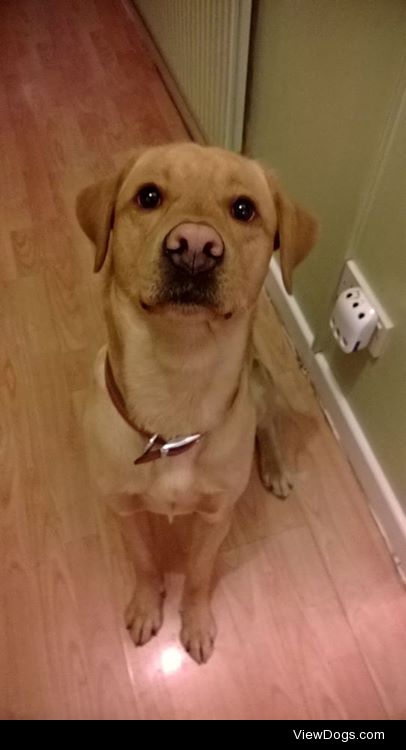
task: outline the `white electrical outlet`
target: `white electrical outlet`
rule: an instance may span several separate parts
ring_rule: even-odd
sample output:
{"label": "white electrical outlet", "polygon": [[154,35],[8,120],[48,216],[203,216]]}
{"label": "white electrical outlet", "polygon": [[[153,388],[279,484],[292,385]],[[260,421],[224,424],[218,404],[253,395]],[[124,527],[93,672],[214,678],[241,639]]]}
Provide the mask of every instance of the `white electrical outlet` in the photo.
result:
{"label": "white electrical outlet", "polygon": [[341,293],[348,289],[355,287],[359,287],[367,299],[378,315],[378,319],[375,332],[372,337],[368,346],[368,350],[373,357],[377,358],[381,356],[387,344],[393,324],[389,317],[377,299],[354,260],[347,260],[341,275],[337,289],[336,295],[337,299]]}
{"label": "white electrical outlet", "polygon": [[341,349],[348,354],[360,350],[369,346],[376,329],[378,321],[378,316],[376,311],[366,297],[361,287],[357,286],[348,289],[341,292],[336,301],[330,320],[330,325],[333,335]]}

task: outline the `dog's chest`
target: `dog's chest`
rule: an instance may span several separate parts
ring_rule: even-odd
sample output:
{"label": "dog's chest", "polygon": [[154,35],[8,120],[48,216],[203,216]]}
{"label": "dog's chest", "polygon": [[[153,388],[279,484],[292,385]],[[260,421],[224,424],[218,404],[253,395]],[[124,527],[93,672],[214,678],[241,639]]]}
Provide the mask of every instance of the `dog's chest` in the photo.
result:
{"label": "dog's chest", "polygon": [[176,515],[187,514],[196,510],[201,496],[193,467],[189,460],[168,457],[159,459],[159,465],[154,466],[157,470],[152,473],[147,489],[139,495],[144,509],[166,515],[171,519]]}
{"label": "dog's chest", "polygon": [[255,426],[255,414],[244,389],[226,421],[180,455],[162,457],[147,463],[134,465],[134,461],[145,450],[145,439],[125,422],[118,412],[106,391],[102,369],[99,361],[94,387],[89,395],[84,422],[90,465],[102,493],[117,512],[124,515],[141,509],[171,517],[198,512],[213,522],[231,497],[237,497],[246,486],[251,465]]}

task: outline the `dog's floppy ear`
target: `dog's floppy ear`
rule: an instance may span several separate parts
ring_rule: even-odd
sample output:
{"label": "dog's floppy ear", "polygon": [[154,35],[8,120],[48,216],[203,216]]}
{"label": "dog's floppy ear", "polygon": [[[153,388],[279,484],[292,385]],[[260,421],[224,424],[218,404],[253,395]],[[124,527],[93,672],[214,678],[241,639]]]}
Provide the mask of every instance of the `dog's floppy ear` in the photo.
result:
{"label": "dog's floppy ear", "polygon": [[109,242],[110,232],[114,223],[114,215],[115,203],[121,183],[121,174],[108,178],[85,188],[79,193],[76,203],[76,212],[79,223],[85,233],[95,246],[94,272],[100,271],[104,263],[107,253]]}
{"label": "dog's floppy ear", "polygon": [[119,173],[115,175],[102,180],[83,189],[78,196],[76,202],[76,214],[81,228],[95,246],[94,272],[100,271],[105,261],[109,244],[110,233],[114,225],[116,201],[121,185],[135,163],[141,151],[141,148]]}
{"label": "dog's floppy ear", "polygon": [[283,189],[273,179],[271,186],[276,207],[278,223],[274,241],[274,250],[280,250],[280,257],[282,276],[285,288],[288,293],[292,294],[292,276],[294,268],[306,257],[318,239],[319,233],[319,224],[316,218],[292,201]]}

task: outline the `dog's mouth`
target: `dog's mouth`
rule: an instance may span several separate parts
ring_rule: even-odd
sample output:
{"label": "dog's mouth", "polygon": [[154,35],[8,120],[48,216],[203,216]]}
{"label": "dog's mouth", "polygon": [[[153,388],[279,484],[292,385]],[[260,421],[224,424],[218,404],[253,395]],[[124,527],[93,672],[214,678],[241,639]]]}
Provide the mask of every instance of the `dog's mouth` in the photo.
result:
{"label": "dog's mouth", "polygon": [[212,279],[210,273],[206,274],[200,274],[195,278],[182,274],[176,274],[164,279],[159,291],[158,302],[174,305],[189,306],[218,307],[218,295],[216,285]]}
{"label": "dog's mouth", "polygon": [[147,312],[164,314],[168,312],[183,316],[209,315],[230,318],[232,314],[221,304],[217,280],[211,271],[201,273],[194,277],[175,269],[167,268],[163,274],[153,296],[141,299],[140,303],[143,310]]}
{"label": "dog's mouth", "polygon": [[187,295],[181,296],[174,295],[165,296],[161,295],[153,300],[148,299],[148,302],[141,298],[140,303],[141,308],[148,314],[163,315],[176,318],[181,318],[195,320],[221,318],[228,321],[234,313],[230,310],[226,310],[213,302],[194,298]]}
{"label": "dog's mouth", "polygon": [[176,317],[197,319],[223,318],[227,320],[231,318],[233,314],[231,311],[225,313],[215,308],[207,306],[188,304],[161,303],[148,304],[141,300],[140,304],[143,310],[149,314],[168,315],[171,317]]}

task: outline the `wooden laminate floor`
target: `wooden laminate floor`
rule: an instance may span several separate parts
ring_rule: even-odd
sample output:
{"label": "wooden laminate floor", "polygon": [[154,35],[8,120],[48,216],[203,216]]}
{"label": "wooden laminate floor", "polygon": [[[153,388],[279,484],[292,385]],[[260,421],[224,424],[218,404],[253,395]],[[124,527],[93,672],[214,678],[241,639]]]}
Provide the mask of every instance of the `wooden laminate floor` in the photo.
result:
{"label": "wooden laminate floor", "polygon": [[220,632],[215,655],[206,667],[197,667],[179,647],[177,609],[181,583],[181,562],[188,521],[176,524],[174,530],[159,521],[156,532],[168,555],[169,589],[164,627],[156,639],[141,650],[133,648],[123,624],[123,611],[132,589],[132,575],[115,522],[100,503],[87,475],[80,425],[80,412],[94,354],[104,337],[99,301],[93,285],[90,253],[74,218],[73,201],[81,187],[123,163],[127,150],[136,144],[187,139],[187,134],[136,31],[118,0],[7,0],[0,7],[0,719],[327,719],[406,718],[406,595],[350,467],[323,416],[276,317],[270,333],[270,362],[296,415],[283,426],[285,446],[299,474],[295,491],[285,504],[262,491],[255,476],[237,510],[233,527],[222,554],[220,582],[213,602]]}

